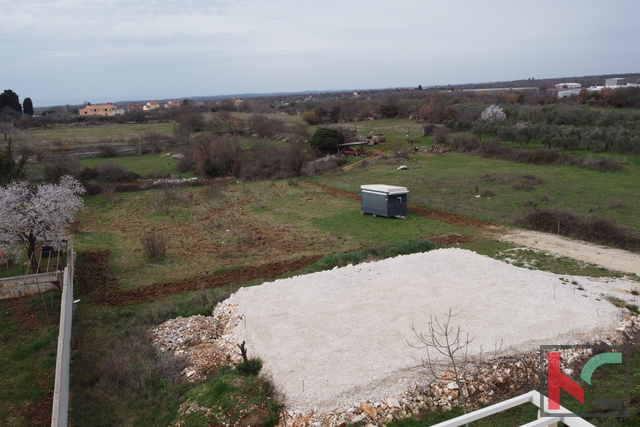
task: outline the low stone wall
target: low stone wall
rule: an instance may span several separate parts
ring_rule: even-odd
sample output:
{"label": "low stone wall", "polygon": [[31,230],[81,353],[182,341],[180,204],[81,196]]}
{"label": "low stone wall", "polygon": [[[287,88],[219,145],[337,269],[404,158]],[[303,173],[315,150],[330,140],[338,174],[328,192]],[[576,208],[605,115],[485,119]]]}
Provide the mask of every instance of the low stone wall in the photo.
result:
{"label": "low stone wall", "polygon": [[61,270],[56,272],[42,273],[16,277],[0,279],[0,299],[4,299],[15,298],[32,295],[51,289],[54,287],[53,281],[62,282],[62,274]]}

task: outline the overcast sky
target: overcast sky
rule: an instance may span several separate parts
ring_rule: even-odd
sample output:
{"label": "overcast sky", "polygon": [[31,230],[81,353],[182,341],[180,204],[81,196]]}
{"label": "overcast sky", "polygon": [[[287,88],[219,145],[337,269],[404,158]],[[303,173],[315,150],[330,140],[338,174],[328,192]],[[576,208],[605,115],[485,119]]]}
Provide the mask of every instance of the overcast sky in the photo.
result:
{"label": "overcast sky", "polygon": [[231,94],[426,86],[507,80],[640,72],[640,0],[527,0],[447,0],[180,0],[0,0],[0,90],[13,89],[23,99],[30,96],[36,106],[131,100],[145,100]]}

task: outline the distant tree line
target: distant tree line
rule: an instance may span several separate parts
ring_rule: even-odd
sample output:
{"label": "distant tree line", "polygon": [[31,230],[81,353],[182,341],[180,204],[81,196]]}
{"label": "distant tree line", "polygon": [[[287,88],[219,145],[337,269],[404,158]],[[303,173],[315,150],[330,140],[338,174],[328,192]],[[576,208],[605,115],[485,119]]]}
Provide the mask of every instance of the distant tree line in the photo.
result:
{"label": "distant tree line", "polygon": [[640,154],[640,110],[595,109],[585,106],[554,105],[532,106],[505,105],[506,120],[491,122],[480,119],[481,106],[474,104],[472,105],[460,105],[458,111],[464,111],[459,116],[467,116],[463,120],[442,120],[448,128],[455,131],[468,131],[480,137],[498,138],[502,141],[527,146],[533,141],[547,148],[554,148],[566,151],[582,150],[593,152],[608,151],[623,155]]}

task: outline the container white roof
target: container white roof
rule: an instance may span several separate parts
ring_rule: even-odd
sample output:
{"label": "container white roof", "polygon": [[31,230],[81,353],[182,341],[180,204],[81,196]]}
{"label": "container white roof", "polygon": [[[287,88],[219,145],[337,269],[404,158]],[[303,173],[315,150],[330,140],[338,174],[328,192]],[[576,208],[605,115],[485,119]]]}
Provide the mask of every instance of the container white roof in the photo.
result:
{"label": "container white roof", "polygon": [[373,184],[371,185],[361,185],[361,190],[364,191],[393,195],[394,194],[405,194],[409,192],[406,187],[393,186],[389,185],[381,184]]}

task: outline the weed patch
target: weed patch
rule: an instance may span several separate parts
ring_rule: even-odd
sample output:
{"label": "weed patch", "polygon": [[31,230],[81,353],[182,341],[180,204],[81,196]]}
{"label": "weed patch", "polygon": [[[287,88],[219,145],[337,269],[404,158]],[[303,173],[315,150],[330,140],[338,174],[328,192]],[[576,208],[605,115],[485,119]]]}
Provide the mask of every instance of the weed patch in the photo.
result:
{"label": "weed patch", "polygon": [[625,308],[629,310],[633,313],[637,315],[640,314],[640,309],[637,304],[635,304],[629,303],[619,298],[613,296],[609,296],[605,298],[615,306],[621,308]]}
{"label": "weed patch", "polygon": [[224,370],[216,378],[199,386],[187,393],[173,424],[184,423],[185,426],[214,425],[255,426],[273,427],[277,424],[280,414],[280,405],[276,399],[273,387],[268,380],[254,376],[244,376],[232,370]]}
{"label": "weed patch", "polygon": [[340,253],[328,255],[322,258],[310,266],[308,270],[317,271],[328,270],[337,267],[342,267],[348,265],[355,265],[363,262],[367,262],[404,255],[429,251],[437,248],[437,244],[425,239],[417,240],[400,241],[375,247],[371,247],[358,251],[346,253]]}

